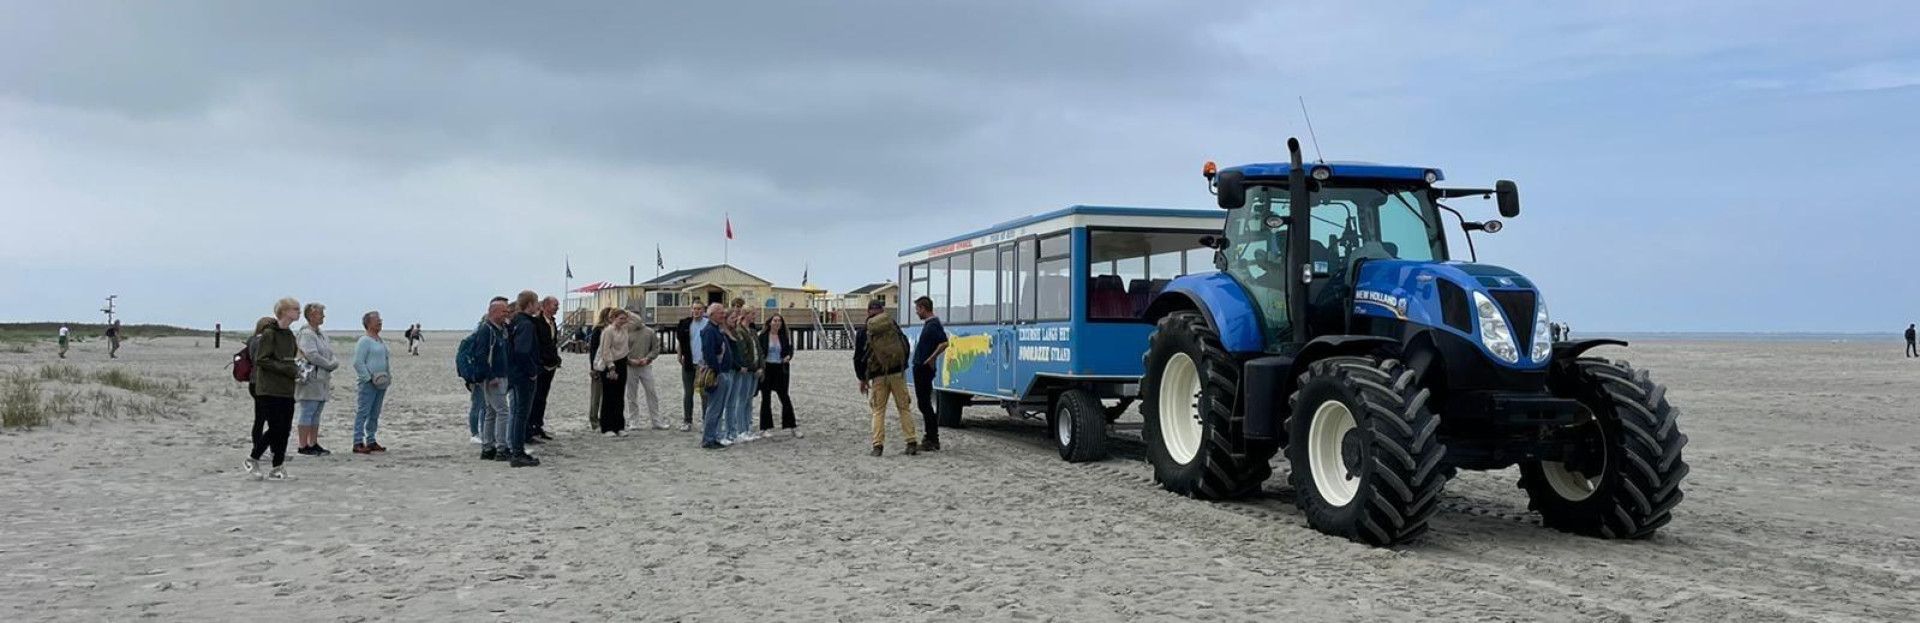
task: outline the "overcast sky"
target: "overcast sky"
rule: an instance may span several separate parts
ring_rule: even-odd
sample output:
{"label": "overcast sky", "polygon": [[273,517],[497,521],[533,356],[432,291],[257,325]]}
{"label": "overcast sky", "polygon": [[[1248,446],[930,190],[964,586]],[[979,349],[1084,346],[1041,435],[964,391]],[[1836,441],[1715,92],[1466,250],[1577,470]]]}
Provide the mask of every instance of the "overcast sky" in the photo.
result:
{"label": "overcast sky", "polygon": [[[247,325],[282,295],[327,302],[338,320],[378,307],[393,326],[466,327],[494,293],[559,290],[568,253],[578,282],[652,276],[656,244],[670,269],[720,262],[723,212],[734,220],[733,263],[782,285],[797,282],[805,265],[819,285],[840,290],[893,276],[896,251],[1002,220],[1078,203],[1206,207],[1199,164],[1283,160],[1285,138],[1305,134],[1295,97],[1306,96],[1326,157],[1438,166],[1458,185],[1518,180],[1526,212],[1479,245],[1481,258],[1533,276],[1559,318],[1593,330],[1897,330],[1920,318],[1920,208],[1910,187],[1920,166],[1920,7],[1910,2],[1617,2],[1582,8],[1540,2],[820,2],[532,3],[468,2],[0,2],[0,290],[11,300],[0,320],[96,320],[102,297],[116,293],[130,322]],[[1455,205],[1491,217],[1492,205],[1474,199]]]}

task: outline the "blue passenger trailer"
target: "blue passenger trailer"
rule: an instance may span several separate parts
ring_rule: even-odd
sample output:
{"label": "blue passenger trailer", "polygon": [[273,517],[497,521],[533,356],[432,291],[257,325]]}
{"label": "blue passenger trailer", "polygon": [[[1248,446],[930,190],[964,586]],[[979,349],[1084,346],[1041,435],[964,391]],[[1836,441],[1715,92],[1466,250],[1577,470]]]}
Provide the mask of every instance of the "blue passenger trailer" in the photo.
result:
{"label": "blue passenger trailer", "polygon": [[1201,239],[1221,232],[1226,216],[1219,210],[1076,206],[1007,222],[899,252],[899,277],[903,292],[899,322],[916,342],[924,325],[915,314],[913,300],[929,296],[951,339],[934,380],[935,407],[943,426],[961,426],[961,408],[971,404],[996,404],[1015,416],[1046,415],[1062,458],[1075,461],[1094,460],[1105,456],[1106,425],[1126,410],[1137,397],[1149,336],[1154,328],[1147,315],[1149,304],[1179,276],[1215,271],[1215,253]]}

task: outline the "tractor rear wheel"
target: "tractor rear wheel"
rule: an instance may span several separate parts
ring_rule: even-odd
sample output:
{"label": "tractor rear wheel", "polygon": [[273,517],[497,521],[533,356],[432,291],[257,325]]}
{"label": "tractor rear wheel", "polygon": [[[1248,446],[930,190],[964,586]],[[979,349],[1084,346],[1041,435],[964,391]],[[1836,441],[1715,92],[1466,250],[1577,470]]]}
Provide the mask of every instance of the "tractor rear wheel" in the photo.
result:
{"label": "tractor rear wheel", "polygon": [[1445,449],[1436,435],[1440,418],[1425,406],[1431,393],[1419,385],[1415,373],[1394,359],[1341,356],[1313,362],[1299,381],[1300,390],[1291,397],[1292,413],[1288,420],[1290,476],[1298,504],[1315,530],[1376,546],[1391,546],[1412,540],[1425,532],[1448,476],[1441,466]]}
{"label": "tractor rear wheel", "polygon": [[1665,387],[1651,381],[1647,373],[1603,358],[1581,358],[1556,369],[1552,384],[1556,394],[1578,399],[1591,411],[1593,418],[1569,430],[1588,449],[1585,460],[1522,462],[1519,486],[1530,496],[1530,508],[1540,513],[1544,525],[1567,532],[1609,539],[1645,538],[1670,521],[1672,509],[1684,498],[1679,486],[1690,469],[1681,455],[1688,438],[1676,428],[1677,413],[1665,398]]}
{"label": "tractor rear wheel", "polygon": [[1169,491],[1204,499],[1228,499],[1254,492],[1271,474],[1270,460],[1276,450],[1272,445],[1245,443],[1239,397],[1240,369],[1199,312],[1181,311],[1161,318],[1150,340],[1141,387],[1141,410],[1144,422],[1143,435],[1156,481]]}
{"label": "tractor rear wheel", "polygon": [[1093,394],[1083,389],[1072,389],[1061,395],[1050,419],[1052,435],[1061,458],[1069,462],[1084,462],[1100,460],[1107,457],[1107,421],[1102,403]]}

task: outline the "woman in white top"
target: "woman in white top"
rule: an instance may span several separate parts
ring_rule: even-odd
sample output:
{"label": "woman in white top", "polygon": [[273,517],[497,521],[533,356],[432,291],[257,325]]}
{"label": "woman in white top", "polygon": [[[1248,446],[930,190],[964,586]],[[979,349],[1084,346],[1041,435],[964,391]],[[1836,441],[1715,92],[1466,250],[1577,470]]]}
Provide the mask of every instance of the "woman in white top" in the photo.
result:
{"label": "woman in white top", "polygon": [[626,428],[623,397],[628,369],[627,360],[631,353],[630,340],[627,328],[629,321],[629,314],[616,311],[612,315],[612,322],[602,333],[593,368],[601,385],[600,414],[599,426],[601,431],[609,436],[620,436]]}
{"label": "woman in white top", "polygon": [[296,333],[297,346],[301,354],[303,375],[296,385],[294,396],[298,406],[296,428],[299,455],[323,456],[331,453],[318,443],[318,430],[320,414],[330,396],[330,375],[339,365],[329,339],[320,331],[325,319],[325,305],[317,303],[308,303],[302,312],[308,324]]}

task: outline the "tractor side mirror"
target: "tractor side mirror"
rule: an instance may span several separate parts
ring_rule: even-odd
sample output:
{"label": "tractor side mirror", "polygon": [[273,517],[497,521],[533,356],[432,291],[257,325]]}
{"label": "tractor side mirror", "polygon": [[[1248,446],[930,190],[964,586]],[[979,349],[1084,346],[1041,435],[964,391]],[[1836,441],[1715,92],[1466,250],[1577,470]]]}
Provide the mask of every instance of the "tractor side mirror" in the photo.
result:
{"label": "tractor side mirror", "polygon": [[1217,250],[1225,250],[1229,245],[1228,240],[1222,236],[1216,236],[1208,235],[1200,238],[1199,243],[1205,248]]}
{"label": "tractor side mirror", "polygon": [[1244,175],[1238,170],[1228,170],[1219,172],[1214,178],[1218,206],[1223,209],[1237,209],[1245,206],[1245,192]]}
{"label": "tractor side mirror", "polygon": [[1465,222],[1461,225],[1465,231],[1483,231],[1489,234],[1497,233],[1503,229],[1503,223],[1498,220],[1489,220],[1485,222]]}
{"label": "tractor side mirror", "polygon": [[1495,182],[1495,192],[1499,213],[1505,218],[1515,218],[1520,212],[1520,206],[1518,196],[1517,185],[1511,180],[1500,180]]}

